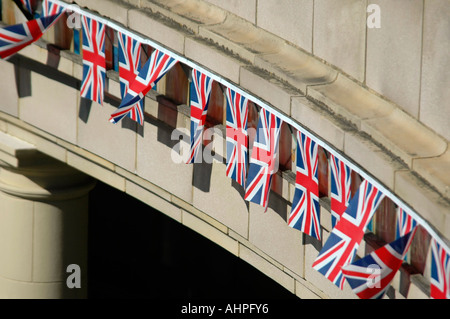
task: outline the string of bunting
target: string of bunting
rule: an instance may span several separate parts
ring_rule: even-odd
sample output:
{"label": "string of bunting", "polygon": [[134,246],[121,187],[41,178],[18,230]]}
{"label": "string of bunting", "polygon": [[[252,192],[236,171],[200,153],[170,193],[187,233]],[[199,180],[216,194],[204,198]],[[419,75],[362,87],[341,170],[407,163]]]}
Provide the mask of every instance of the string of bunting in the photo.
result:
{"label": "string of bunting", "polygon": [[[111,21],[79,7],[59,0],[43,0],[42,17],[21,24],[0,29],[0,58],[6,58],[35,41],[67,10],[82,15],[83,44],[83,79],[80,90],[81,96],[103,104],[106,70],[104,47],[106,25],[118,32],[119,46],[119,72],[122,100],[120,107],[111,115],[110,122],[116,123],[126,116],[142,125],[144,120],[143,98],[178,61],[192,68],[191,95],[191,145],[188,163],[194,163],[202,137],[213,80],[226,87],[227,175],[235,180],[245,188],[245,200],[256,203],[267,209],[272,176],[276,171],[276,165],[281,126],[283,121],[297,130],[297,150],[295,191],[288,225],[320,240],[320,215],[318,177],[318,145],[330,153],[332,231],[312,266],[342,290],[345,278],[356,294],[362,298],[381,298],[405,257],[418,225],[422,226],[432,237],[431,298],[450,298],[448,283],[450,274],[449,247],[428,223],[412,209],[374,178],[320,138],[268,104],[194,62],[169,50],[150,39],[141,37]],[[397,206],[397,239],[360,260],[352,263],[353,258],[373,215],[384,197],[390,198]],[[249,164],[247,163],[248,143],[247,122],[249,100],[261,107],[256,135]],[[368,275],[367,266],[377,264],[381,270],[376,288],[367,286]],[[350,197],[351,171],[358,173],[364,179],[354,196]],[[140,66],[141,44],[150,45],[154,50],[145,65]]]}

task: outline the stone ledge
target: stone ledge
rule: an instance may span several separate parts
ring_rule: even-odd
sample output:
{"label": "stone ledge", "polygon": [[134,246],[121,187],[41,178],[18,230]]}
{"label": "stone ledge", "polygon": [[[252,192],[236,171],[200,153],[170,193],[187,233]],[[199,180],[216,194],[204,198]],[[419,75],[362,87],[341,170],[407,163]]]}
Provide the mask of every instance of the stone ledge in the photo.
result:
{"label": "stone ledge", "polygon": [[225,234],[228,234],[228,227],[219,222],[215,219],[181,199],[173,195],[171,195],[171,202],[176,206],[183,210],[185,212],[197,217],[199,219],[206,223],[212,227]]}
{"label": "stone ledge", "polygon": [[280,284],[282,286],[291,292],[295,294],[295,280],[290,276],[280,269],[274,265],[268,262],[262,257],[256,253],[245,246],[246,245],[239,244],[239,257],[243,260],[254,266],[257,269]]}
{"label": "stone ledge", "polygon": [[239,254],[239,243],[235,240],[230,237],[213,226],[199,218],[187,212],[182,210],[182,224],[191,229],[192,229],[225,249],[237,257]]}
{"label": "stone ledge", "polygon": [[344,151],[344,138],[346,133],[352,131],[356,131],[355,128],[344,121],[339,121],[339,117],[329,110],[318,106],[305,97],[293,97],[291,105],[291,117],[309,130],[316,133],[320,133],[321,137],[327,141],[338,150]]}
{"label": "stone ledge", "polygon": [[21,140],[11,135],[1,132],[0,133],[0,161],[7,163],[8,165],[16,168],[23,165],[23,160],[27,161],[28,158],[31,158],[31,160],[35,160],[38,152],[35,146],[27,142]]}
{"label": "stone ledge", "polygon": [[262,69],[291,84],[304,93],[308,85],[313,85],[331,82],[335,79],[337,72],[303,51],[293,46],[288,44],[282,39],[275,36],[232,14],[228,14],[226,19],[223,23],[211,26],[203,26],[199,28],[199,35],[207,39],[212,42],[224,47],[240,57],[248,61],[258,68]]}
{"label": "stone ledge", "polygon": [[366,134],[362,134],[358,132],[346,132],[345,137],[345,144],[344,151],[346,155],[361,166],[365,168],[369,173],[382,183],[389,189],[394,189],[395,173],[399,171],[406,171],[407,169],[406,165],[400,160],[390,154],[374,143]]}
{"label": "stone ledge", "polygon": [[307,281],[301,281],[295,280],[295,293],[299,298],[304,299],[327,299],[327,296],[323,294],[319,293],[318,294],[314,293],[314,291],[310,289],[303,283],[307,283]]}
{"label": "stone ledge", "polygon": [[[409,167],[413,168],[412,163],[414,159],[441,156],[447,148],[447,142],[440,138],[433,132],[424,126],[400,109],[395,109],[392,113],[385,117],[377,118],[364,121],[362,130],[368,133],[373,138],[402,159]],[[418,171],[419,175],[422,172]]]}
{"label": "stone ledge", "polygon": [[[172,204],[168,204],[173,212],[172,218],[178,219],[178,213],[181,206],[185,214],[189,211],[192,216],[196,216],[198,219],[203,221],[203,223],[195,223],[198,229],[207,229],[212,232],[208,235],[215,238],[216,242],[220,241],[225,238],[217,232],[226,234],[241,243],[244,242],[247,247],[249,241],[242,241],[239,235],[235,234],[226,226],[217,222],[210,217],[199,211],[183,201],[177,199],[173,196],[170,197]],[[163,198],[167,192],[160,190],[163,193],[153,192],[153,185],[141,186],[140,179],[137,175],[134,179],[129,178],[133,174],[121,168],[114,166],[114,172],[123,176],[118,180],[124,180],[124,185],[125,191],[141,200],[147,202],[157,200],[159,207],[166,207],[164,201],[168,202],[167,198]],[[86,151],[82,150],[82,156],[72,154],[72,151],[81,150],[75,147],[70,149],[67,162],[75,164],[78,169],[91,173],[96,170],[100,179],[108,183],[111,182],[110,178],[112,173],[110,169],[103,168],[96,163],[91,162],[97,156],[87,156]],[[275,271],[279,276],[278,280],[285,283],[289,276],[291,277],[295,274],[287,270],[288,269],[274,260],[270,262],[281,270]],[[67,147],[70,143],[62,142],[57,139],[56,142],[63,147]],[[311,296],[306,290],[300,293],[303,297]],[[319,290],[315,288],[313,293],[323,297]],[[229,249],[233,250],[234,245],[230,242],[226,240],[229,245]],[[29,125],[19,120],[16,120],[17,124]],[[40,129],[33,128],[37,135]],[[94,165],[81,164],[82,162],[91,163]],[[284,271],[288,276],[280,272],[278,271]],[[146,193],[151,194],[148,198]],[[12,125],[6,125],[7,128]],[[111,165],[102,165],[109,167]],[[306,284],[302,282],[303,287]],[[257,268],[264,272],[263,269]],[[40,132],[45,135],[47,133]],[[311,290],[311,287],[306,287]],[[115,186],[120,189],[121,187]],[[299,280],[296,275],[297,281]]]}
{"label": "stone ledge", "polygon": [[128,13],[128,18],[129,22],[128,25],[131,29],[135,30],[145,36],[148,37],[164,46],[169,48],[175,52],[183,54],[185,49],[185,37],[190,34],[181,26],[152,12],[147,9],[131,9]]}
{"label": "stone ledge", "polygon": [[263,71],[254,67],[242,67],[240,71],[240,77],[239,81],[242,87],[243,88],[259,96],[260,98],[289,116],[291,112],[291,98],[301,96],[304,94],[288,84],[274,78],[270,78],[270,75],[265,71]]}
{"label": "stone ledge", "polygon": [[176,221],[181,223],[182,217],[182,210],[175,206],[165,199],[160,197],[152,192],[143,187],[128,180],[126,180],[125,183],[126,193],[131,196],[152,207],[162,213]]}
{"label": "stone ledge", "polygon": [[242,236],[231,229],[229,229],[228,234],[231,237],[237,240],[240,244],[242,247],[242,245],[251,250],[264,259],[269,263],[280,269],[280,270],[284,268],[284,266],[264,252],[256,246],[246,238],[242,237]]}
{"label": "stone ledge", "polygon": [[81,156],[74,153],[68,152],[67,157],[67,164],[113,187],[125,193],[125,178],[124,178],[105,168],[100,166],[96,163],[92,162]]}
{"label": "stone ledge", "polygon": [[441,235],[443,239],[446,237],[441,234],[447,235],[450,234],[450,203],[436,192],[428,183],[415,174],[409,171],[397,171],[395,174],[395,181],[394,190],[396,194],[412,207],[414,207],[420,215],[432,225]]}
{"label": "stone ledge", "polygon": [[325,107],[331,110],[356,126],[360,131],[361,127],[361,122],[367,119],[375,118],[385,116],[393,112],[394,107],[378,97],[363,89],[354,82],[345,77],[340,73],[336,80],[332,83],[324,85],[320,85],[309,87],[307,93],[308,98],[311,98],[314,102],[318,102]]}
{"label": "stone ledge", "polygon": [[211,25],[221,23],[226,17],[225,12],[211,5],[202,1],[194,0],[142,0],[139,7],[144,8],[148,8],[154,12],[163,15],[186,28],[197,34],[199,33],[199,27],[203,25]]}
{"label": "stone ledge", "polygon": [[255,65],[260,68],[266,70],[271,73],[294,86],[306,94],[307,87],[332,82],[337,77],[337,72],[330,67],[322,63],[315,58],[289,45],[283,44],[278,52],[270,54],[264,54],[257,57],[255,61]]}
{"label": "stone ledge", "polygon": [[254,25],[232,15],[228,15],[223,23],[210,26],[199,26],[199,33],[200,36],[220,45],[226,47],[234,53],[245,59],[254,64],[256,57],[260,54],[276,53],[279,50],[280,40],[274,36],[267,36],[265,31],[255,27]]}
{"label": "stone ledge", "polygon": [[444,172],[449,172],[450,164],[450,144],[448,144],[447,149],[441,156],[429,158],[425,158],[413,159],[413,163],[412,165],[414,170],[419,172],[426,180],[431,182],[431,184],[435,186],[442,192],[445,197],[450,199],[450,174]]}
{"label": "stone ledge", "polygon": [[210,70],[220,74],[225,78],[239,85],[240,76],[239,78],[241,65],[245,65],[246,62],[233,55],[229,52],[220,47],[200,38],[194,38],[190,37],[185,39],[185,49],[184,53],[186,57],[194,61]]}

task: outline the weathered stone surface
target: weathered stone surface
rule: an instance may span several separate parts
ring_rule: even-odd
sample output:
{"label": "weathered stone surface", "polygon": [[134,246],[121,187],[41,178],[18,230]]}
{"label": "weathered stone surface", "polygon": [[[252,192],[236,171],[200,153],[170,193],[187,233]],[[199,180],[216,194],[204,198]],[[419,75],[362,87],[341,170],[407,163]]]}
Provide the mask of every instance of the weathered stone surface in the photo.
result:
{"label": "weathered stone surface", "polygon": [[[58,82],[49,80],[48,78],[32,71],[31,76],[31,96],[21,98],[19,115],[21,119],[46,131],[51,134],[55,135],[72,143],[76,143],[77,136],[78,100],[79,93],[76,89]],[[49,87],[51,87],[52,94],[48,93]]]}
{"label": "weathered stone surface", "polygon": [[[77,198],[57,203],[34,202],[33,213],[34,211],[33,226],[33,262],[32,281],[37,282],[44,283],[63,282],[67,277],[65,261],[69,260],[77,261],[83,272],[82,275],[87,275],[87,269],[82,269],[87,266],[87,257],[84,253],[88,238],[88,196],[87,194],[81,198]],[[65,256],[68,260],[63,260]],[[64,249],[68,250],[63,253]]]}
{"label": "weathered stone surface", "polygon": [[232,180],[226,176],[226,168],[225,164],[215,162],[211,164],[204,163],[200,164],[195,164],[195,171],[202,176],[202,182],[209,185],[209,187],[193,187],[193,205],[244,237],[246,237],[248,232],[248,223],[249,219],[247,205],[243,197],[243,189],[238,186],[232,188]]}
{"label": "weathered stone surface", "polygon": [[203,40],[199,39],[186,38],[185,45],[185,56],[195,61],[199,61],[199,63],[207,68],[219,73],[224,77],[235,83],[239,84],[239,77],[242,61],[239,60],[231,56],[230,54]]}
{"label": "weathered stone surface", "polygon": [[128,22],[128,18],[127,13],[130,8],[132,8],[130,4],[125,3],[124,1],[118,0],[98,0],[94,1],[86,0],[77,0],[76,4],[81,7],[86,7],[93,11],[101,12],[102,15],[112,19],[126,26],[127,26]]}
{"label": "weathered stone surface", "polygon": [[[277,4],[273,0],[263,1],[230,2],[187,0],[132,0],[123,1],[151,9],[153,13],[144,19],[141,11],[131,10],[127,18],[148,37],[158,41],[215,73],[240,85],[256,97],[266,101],[340,150],[378,179],[444,234],[448,234],[450,229],[449,206],[445,199],[439,197],[439,192],[448,197],[449,177],[446,173],[450,161],[447,141],[434,134],[433,130],[448,140],[447,97],[448,78],[442,71],[448,64],[448,57],[443,53],[448,45],[447,29],[446,10],[443,0],[425,1],[422,70],[422,91],[419,108],[415,104],[402,105],[412,115],[415,111],[432,130],[426,129],[412,117],[401,112],[395,106],[349,78],[325,64],[330,62],[357,80],[364,81],[364,70],[361,74],[361,48],[357,45],[366,40],[359,27],[365,14],[351,21],[345,20],[339,6],[365,7],[356,1],[346,0],[340,5],[319,0],[314,1],[315,20],[294,21],[293,26],[306,24],[300,35],[304,41],[314,31],[314,53],[327,61],[318,60],[294,46],[286,44],[285,40],[295,44],[297,34],[287,32],[281,24],[299,9],[291,3],[279,4],[281,10],[292,9],[283,16],[279,25],[268,25],[269,21],[261,18],[275,15],[269,9]],[[298,231],[289,228],[283,218],[284,208],[271,208],[264,214],[257,205],[239,216],[245,203],[236,188],[232,188],[223,171],[224,164],[212,164],[209,191],[191,186],[195,172],[192,167],[181,163],[179,167],[169,160],[173,143],[155,122],[146,123],[140,135],[134,137],[134,149],[123,152],[126,159],[87,139],[91,132],[78,120],[80,134],[70,122],[65,136],[60,134],[59,128],[49,127],[41,117],[25,103],[23,116],[28,116],[25,123],[18,119],[13,125],[2,117],[0,129],[16,134],[63,161],[161,210],[242,258],[302,298],[325,297],[354,297],[347,284],[344,293],[310,267],[318,252],[310,243],[303,243]],[[391,95],[385,94],[393,102],[417,98],[405,95],[416,86],[417,39],[410,38],[399,41],[407,44],[396,53],[377,48],[368,53],[371,75],[367,78]],[[388,39],[387,46],[393,46],[393,37],[400,34],[399,26],[411,26],[404,16],[394,22],[392,17],[384,18],[386,1],[382,1],[382,30],[368,30],[369,50]],[[22,51],[28,57],[45,65],[47,58],[46,46],[31,46]],[[79,62],[72,65],[70,58],[64,56],[58,70],[81,79],[82,69]],[[390,153],[399,157],[436,188],[438,192],[401,165]],[[330,230],[329,212],[321,206],[324,242]],[[152,97],[147,97],[147,112],[158,118],[158,105]],[[179,111],[176,122],[178,127],[189,128],[189,118]],[[388,152],[356,134],[356,128],[370,135],[372,139],[386,148]],[[292,199],[293,187],[283,180],[283,198]],[[101,114],[106,110],[93,104],[93,111],[104,124],[111,126]],[[355,28],[342,31],[330,26],[355,24]],[[222,208],[224,200],[236,209],[230,214]],[[68,110],[46,105],[43,110],[59,112]],[[334,16],[326,17],[326,7],[340,11]],[[100,14],[115,19],[107,9],[99,8]],[[117,95],[118,85],[111,81],[110,92]],[[119,125],[120,134],[137,133]],[[420,26],[415,26],[406,35],[416,34]],[[363,243],[357,251],[360,258],[364,253]],[[383,28],[395,28],[392,37]],[[405,76],[406,86],[396,90]],[[249,11],[252,6],[261,8],[258,13]],[[404,6],[394,3],[397,14]],[[77,115],[78,101],[70,112]],[[299,13],[308,17],[312,12],[305,10]],[[215,196],[217,192],[229,194],[222,198]],[[240,17],[226,13],[221,8],[232,11]],[[313,5],[313,0],[304,0],[302,4]],[[411,70],[406,70],[406,64],[414,62]],[[404,61],[400,58],[409,54],[408,49],[413,53]],[[385,69],[392,64],[398,64],[390,71]],[[413,1],[412,10],[421,1]],[[160,188],[159,196],[151,190]],[[109,138],[112,133],[102,129]],[[162,176],[161,171],[168,172],[169,176]],[[248,67],[249,61],[258,67]],[[284,256],[294,251],[293,257]],[[196,38],[191,31],[200,35]]]}
{"label": "weathered stone surface", "polygon": [[295,45],[300,47],[308,52],[312,52],[313,24],[313,0],[287,0],[283,1],[271,0],[266,0],[264,1],[258,1],[256,10],[257,14],[256,22],[257,26],[270,32],[280,37],[289,41]]}
{"label": "weathered stone surface", "polygon": [[278,38],[256,27],[250,23],[242,20],[233,16],[228,16],[226,20],[222,23],[209,26],[199,27],[199,35],[216,43],[225,47],[230,50],[235,54],[251,62],[255,62],[255,57],[260,54],[265,54],[277,52],[282,41]]}
{"label": "weathered stone surface", "polygon": [[121,191],[125,191],[125,179],[121,176],[116,174],[112,171],[86,159],[86,158],[70,152],[67,152],[67,163],[68,165],[77,169]]}
{"label": "weathered stone surface", "polygon": [[258,67],[263,69],[273,74],[302,92],[306,93],[306,86],[323,84],[331,82],[336,78],[337,71],[322,63],[316,58],[311,56],[300,50],[299,50],[292,46],[285,43],[280,45],[278,51],[274,53],[265,54],[257,56],[254,64]]}
{"label": "weathered stone surface", "polygon": [[419,114],[419,102],[421,63],[422,16],[424,0],[402,0],[398,1],[379,0],[368,2],[379,4],[381,11],[381,28],[367,28],[367,39],[366,84],[371,88],[396,103],[407,112],[416,118]]}
{"label": "weathered stone surface", "polygon": [[[171,140],[171,131],[166,127],[161,127],[144,122],[144,136],[138,135],[137,146],[137,158],[136,171],[138,175],[146,179],[152,183],[179,197],[188,203],[192,203],[192,182],[193,166],[183,163],[173,162],[171,152],[175,152],[172,148],[177,142]],[[164,174],[159,173],[164,171]]]}
{"label": "weathered stone surface", "polygon": [[413,158],[439,156],[447,149],[447,143],[432,131],[401,110],[397,109],[386,117],[370,119],[363,121],[362,130],[370,135],[393,153],[398,156],[411,168]]}
{"label": "weathered stone surface", "polygon": [[448,148],[443,155],[436,157],[417,159],[413,160],[413,168],[417,171],[429,181],[437,187],[438,191],[448,198],[450,198],[450,169],[449,171],[450,163],[450,144]]}
{"label": "weathered stone surface", "polygon": [[133,9],[128,12],[129,20],[129,27],[150,38],[160,43],[178,53],[184,53],[184,41],[186,32],[182,30],[180,26],[172,22],[162,19],[147,9]]}
{"label": "weathered stone surface", "polygon": [[330,1],[324,0],[314,1],[314,23],[313,54],[319,57],[334,65],[361,82],[364,81],[365,69],[365,48],[366,26],[366,2],[357,0]]}
{"label": "weathered stone surface", "polygon": [[340,150],[344,150],[344,138],[345,132],[352,129],[352,128],[339,121],[336,117],[322,109],[304,97],[292,97],[291,116],[298,122],[335,147]]}
{"label": "weathered stone surface", "polygon": [[[109,115],[116,111],[116,108],[106,103],[102,106],[93,101],[91,106],[88,110],[83,107],[84,111],[89,113],[86,121],[78,118],[78,145],[106,159],[113,161],[118,165],[132,171],[136,169],[136,131],[131,129],[124,129],[122,126],[123,122],[113,124],[108,121]],[[114,139],[115,143],[107,143],[106,140]],[[125,118],[124,120],[130,123],[130,119]],[[101,136],[97,133],[101,131]]]}
{"label": "weathered stone surface", "polygon": [[200,0],[141,0],[141,7],[150,9],[154,12],[161,14],[192,31],[197,34],[200,25],[211,25],[220,23],[224,21],[226,17],[226,12],[217,7]]}
{"label": "weathered stone surface", "polygon": [[138,199],[157,210],[168,216],[176,221],[181,222],[182,210],[171,203],[165,199],[162,198],[147,190],[147,189],[127,180],[126,183],[126,193],[133,197]]}
{"label": "weathered stone surface", "polygon": [[[12,197],[0,192],[0,249],[2,256],[0,263],[0,272],[2,276],[10,279],[22,281],[32,281],[33,235],[33,214],[29,213],[33,211],[33,202],[27,201]],[[14,206],[14,215],[11,212]]]}
{"label": "weathered stone surface", "polygon": [[407,166],[398,159],[390,156],[383,150],[376,146],[368,139],[355,133],[346,133],[345,136],[345,148],[344,146],[345,153],[350,158],[364,168],[378,180],[390,189],[394,189],[395,172],[401,170],[406,170]]}
{"label": "weathered stone surface", "polygon": [[304,266],[302,238],[302,234],[297,230],[288,226],[286,222],[286,217],[290,210],[290,206],[284,206],[281,200],[277,198],[274,202],[274,208],[268,207],[267,212],[264,212],[264,208],[254,203],[250,203],[250,208],[249,241],[268,255],[287,267],[298,275],[302,275],[304,270]]}
{"label": "weathered stone surface", "polygon": [[314,86],[308,88],[308,96],[314,100],[323,104],[337,114],[342,116],[357,126],[357,128],[361,128],[361,121],[363,120],[385,116],[393,112],[394,106],[363,88],[357,83],[339,73],[337,80],[330,84]]}
{"label": "weathered stone surface", "polygon": [[256,6],[257,0],[248,0],[244,1],[238,0],[230,0],[226,1],[218,0],[205,0],[208,2],[234,14],[240,17],[253,23],[257,22],[256,21]]}
{"label": "weathered stone surface", "polygon": [[0,60],[0,74],[2,75],[0,79],[1,95],[0,110],[14,116],[18,116],[18,95],[16,85],[16,81],[12,81],[16,78],[14,70],[14,65],[6,61]]}
{"label": "weathered stone surface", "polygon": [[429,299],[429,297],[430,283],[425,280],[424,279],[420,274],[416,274],[411,276],[411,283],[409,287],[407,298],[408,299]]}
{"label": "weathered stone surface", "polygon": [[272,264],[252,250],[243,245],[239,245],[239,257],[243,260],[254,266],[257,269],[271,278],[277,282],[282,286],[293,293],[294,293],[295,289],[295,283],[293,278],[274,265]]}
{"label": "weathered stone surface", "polygon": [[450,140],[450,73],[447,71],[450,70],[450,38],[449,34],[450,26],[450,7],[448,1],[444,0],[437,0],[433,1],[425,1],[424,16],[423,43],[422,70],[419,120],[424,123],[448,140]]}
{"label": "weathered stone surface", "polygon": [[450,203],[440,196],[428,185],[408,171],[398,171],[395,175],[395,186],[394,190],[396,194],[408,204],[441,233],[446,234],[450,234]]}
{"label": "weathered stone surface", "polygon": [[287,115],[290,115],[291,101],[291,97],[301,95],[301,93],[290,86],[273,78],[267,78],[265,73],[255,68],[242,68],[240,78],[241,86],[246,89],[251,91],[267,102],[283,112]]}
{"label": "weathered stone surface", "polygon": [[192,229],[225,249],[236,256],[238,256],[239,252],[239,245],[237,241],[231,238],[224,233],[202,220],[195,216],[187,212],[183,211],[182,214],[182,223],[186,226]]}

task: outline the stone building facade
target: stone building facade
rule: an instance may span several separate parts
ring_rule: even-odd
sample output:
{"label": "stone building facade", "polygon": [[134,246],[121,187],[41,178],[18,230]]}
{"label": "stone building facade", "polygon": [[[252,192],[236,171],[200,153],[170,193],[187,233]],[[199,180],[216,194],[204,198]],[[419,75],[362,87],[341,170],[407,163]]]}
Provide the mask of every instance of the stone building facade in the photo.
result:
{"label": "stone building facade", "polygon": [[[68,258],[85,267],[87,196],[94,178],[133,196],[204,236],[253,266],[300,298],[356,298],[349,286],[339,289],[310,266],[331,232],[329,173],[326,148],[320,148],[319,173],[322,242],[313,239],[287,226],[295,187],[295,131],[288,125],[283,126],[280,144],[280,169],[274,176],[267,212],[261,206],[243,200],[243,189],[225,176],[225,141],[215,137],[208,147],[215,151],[215,162],[188,165],[171,160],[178,138],[189,131],[188,67],[181,62],[169,72],[145,98],[145,121],[143,127],[126,120],[114,126],[107,120],[121,102],[117,69],[116,34],[112,27],[106,31],[107,84],[104,106],[81,99],[79,90],[82,77],[82,59],[74,39],[80,34],[67,26],[67,14],[44,37],[7,61],[0,61],[1,86],[0,123],[0,297],[84,297],[86,291],[66,289],[65,269]],[[78,7],[115,23],[206,69],[267,104],[316,136],[386,188],[395,197],[408,204],[445,243],[450,236],[450,95],[448,88],[450,84],[450,2],[446,0],[400,0],[396,1],[370,0],[229,0],[78,0]],[[430,265],[429,232],[419,226],[406,261],[396,276],[386,298],[429,298]],[[395,233],[395,201],[387,196],[375,215],[371,231],[367,232],[357,254],[361,258],[384,243],[392,241]],[[206,127],[224,131],[224,86],[216,81]],[[24,17],[11,1],[2,0],[2,24],[12,24],[24,21]],[[379,5],[380,27],[368,27],[369,4]],[[259,106],[252,101],[249,123],[255,125]],[[363,179],[354,171],[354,191]]]}

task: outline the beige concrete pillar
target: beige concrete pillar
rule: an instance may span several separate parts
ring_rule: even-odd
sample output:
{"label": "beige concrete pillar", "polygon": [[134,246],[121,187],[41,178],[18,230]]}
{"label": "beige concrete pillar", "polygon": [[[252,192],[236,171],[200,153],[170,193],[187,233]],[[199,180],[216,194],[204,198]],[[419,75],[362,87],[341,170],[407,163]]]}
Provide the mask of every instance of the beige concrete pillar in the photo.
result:
{"label": "beige concrete pillar", "polygon": [[[87,259],[88,193],[95,184],[89,177],[66,165],[42,154],[32,145],[0,132],[0,298],[85,298],[87,294]],[[81,272],[81,288],[68,288],[66,282],[69,275],[66,268],[72,264],[79,265]]]}

